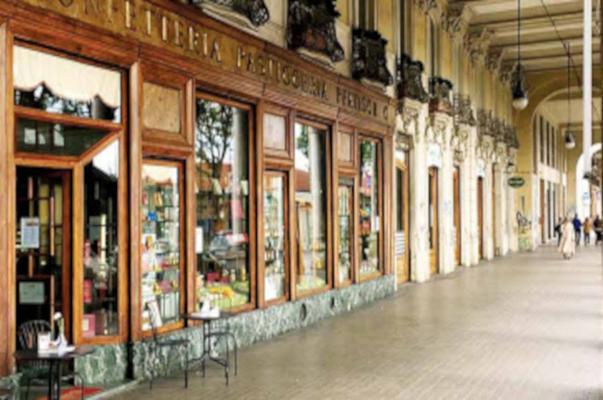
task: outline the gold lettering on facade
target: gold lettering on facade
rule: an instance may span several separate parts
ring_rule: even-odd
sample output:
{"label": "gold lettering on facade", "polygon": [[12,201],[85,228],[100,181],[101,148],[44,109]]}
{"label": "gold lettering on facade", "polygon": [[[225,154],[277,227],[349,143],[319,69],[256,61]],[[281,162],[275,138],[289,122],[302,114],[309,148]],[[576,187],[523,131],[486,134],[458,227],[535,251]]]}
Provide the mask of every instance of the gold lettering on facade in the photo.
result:
{"label": "gold lettering on facade", "polygon": [[125,27],[133,31],[136,31],[135,26],[134,28],[133,21],[135,20],[136,16],[135,11],[131,4],[130,0],[125,0]]}
{"label": "gold lettering on facade", "polygon": [[213,40],[211,58],[217,62],[218,64],[222,64],[222,60],[220,48],[220,42],[216,39]]}
{"label": "gold lettering on facade", "polygon": [[73,4],[74,0],[59,0],[60,4],[64,6],[65,7],[71,7]]}
{"label": "gold lettering on facade", "polygon": [[150,7],[145,10],[145,23],[146,21],[145,31],[148,36],[151,36],[152,32],[153,23],[153,11]]}
{"label": "gold lettering on facade", "polygon": [[199,35],[197,31],[193,28],[195,27],[190,26],[189,29],[188,37],[189,47],[188,46],[189,51],[196,51],[198,44],[198,39]]}
{"label": "gold lettering on facade", "polygon": [[179,47],[182,45],[181,40],[181,24],[179,21],[175,20],[174,23],[174,44]]}
{"label": "gold lettering on facade", "polygon": [[87,14],[97,15],[101,15],[101,8],[102,10],[101,4],[101,0],[84,0],[84,13]]}
{"label": "gold lettering on facade", "polygon": [[161,19],[161,39],[165,42],[169,41],[168,40],[168,20],[166,16],[162,14]]}

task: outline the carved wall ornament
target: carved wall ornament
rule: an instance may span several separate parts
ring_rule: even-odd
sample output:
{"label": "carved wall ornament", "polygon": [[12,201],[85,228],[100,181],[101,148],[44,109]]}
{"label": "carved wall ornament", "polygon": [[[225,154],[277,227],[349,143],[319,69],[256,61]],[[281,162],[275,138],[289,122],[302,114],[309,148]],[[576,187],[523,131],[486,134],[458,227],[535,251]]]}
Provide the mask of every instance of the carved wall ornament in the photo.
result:
{"label": "carved wall ornament", "polygon": [[430,113],[439,112],[449,115],[453,115],[452,96],[453,84],[449,80],[439,77],[432,77],[429,82],[430,84],[430,94],[429,109]]}
{"label": "carved wall ornament", "polygon": [[387,87],[393,83],[393,78],[387,67],[386,50],[387,40],[383,38],[379,32],[374,30],[367,30],[359,28],[355,28],[352,33],[352,77],[359,80],[366,79],[370,81],[377,82]]}
{"label": "carved wall ornament", "polygon": [[479,135],[482,137],[494,137],[494,130],[493,123],[494,117],[493,119],[492,111],[487,111],[483,109],[479,109],[477,113],[477,124]]}
{"label": "carved wall ornament", "polygon": [[335,21],[340,15],[335,6],[335,1],[331,0],[291,0],[289,3],[288,16],[287,39],[289,48],[296,50],[302,48],[326,55],[333,62],[337,62],[344,59],[344,52],[343,48],[337,39]]}
{"label": "carved wall ornament", "polygon": [[231,10],[239,14],[243,15],[256,27],[263,25],[269,21],[270,17],[269,11],[263,0],[192,0],[192,3],[203,8],[207,5],[211,4]]}
{"label": "carved wall ornament", "polygon": [[424,70],[423,63],[417,60],[412,60],[409,55],[403,54],[397,63],[397,89],[398,99],[401,100],[405,98],[409,98],[426,104],[429,100],[429,94],[424,87],[422,78]]}

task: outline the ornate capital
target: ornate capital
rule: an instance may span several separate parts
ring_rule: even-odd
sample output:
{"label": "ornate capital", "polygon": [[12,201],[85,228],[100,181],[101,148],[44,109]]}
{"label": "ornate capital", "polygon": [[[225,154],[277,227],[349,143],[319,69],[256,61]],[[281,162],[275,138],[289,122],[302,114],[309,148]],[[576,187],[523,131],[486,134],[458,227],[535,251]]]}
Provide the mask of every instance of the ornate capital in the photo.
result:
{"label": "ornate capital", "polygon": [[431,132],[432,134],[430,138],[431,141],[441,144],[446,148],[450,146],[452,137],[451,130],[447,128],[452,124],[451,117],[446,114],[442,113],[432,113],[429,117],[429,125],[431,128]]}
{"label": "ornate capital", "polygon": [[467,50],[472,61],[473,62],[483,61],[487,52],[494,33],[490,30],[484,27],[483,29],[476,31],[466,33],[464,37],[464,45]]}
{"label": "ornate capital", "polygon": [[387,87],[393,83],[393,78],[387,67],[386,52],[386,46],[387,42],[378,31],[355,28],[352,33],[352,76],[357,80],[365,79],[379,83]]}
{"label": "ornate capital", "polygon": [[397,132],[395,138],[395,142],[396,150],[399,151],[407,151],[411,149],[412,149],[412,143],[413,145],[412,136],[407,134],[406,134],[402,132]]}
{"label": "ornate capital", "polygon": [[292,49],[296,49],[305,48],[311,51],[326,55],[333,62],[337,62],[344,59],[344,51],[337,39],[335,21],[341,14],[336,10],[334,0],[291,0],[289,2],[288,17],[287,38],[288,46]]}
{"label": "ornate capital", "polygon": [[401,103],[401,111],[400,113],[402,121],[403,133],[409,135],[419,135],[419,127],[418,127],[420,111],[422,104],[412,100],[408,99],[404,99]]}
{"label": "ornate capital", "polygon": [[461,3],[452,3],[442,16],[442,25],[445,31],[452,37],[457,36],[463,37],[466,33],[468,28],[472,13],[468,7]]}

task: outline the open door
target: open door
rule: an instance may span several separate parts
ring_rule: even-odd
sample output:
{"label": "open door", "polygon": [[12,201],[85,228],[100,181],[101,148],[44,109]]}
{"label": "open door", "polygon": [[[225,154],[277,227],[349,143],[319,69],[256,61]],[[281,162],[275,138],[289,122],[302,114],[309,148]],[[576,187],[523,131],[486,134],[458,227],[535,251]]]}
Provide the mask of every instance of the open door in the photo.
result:
{"label": "open door", "polygon": [[439,195],[438,190],[438,169],[434,167],[430,167],[429,170],[429,241],[430,263],[430,274],[435,276],[439,271],[439,226],[438,199]]}
{"label": "open door", "polygon": [[397,281],[398,284],[410,281],[410,263],[409,240],[409,206],[408,173],[406,166],[402,163],[398,163],[396,167],[396,195],[395,199],[396,203],[396,223],[395,246]]}
{"label": "open door", "polygon": [[454,214],[455,236],[455,265],[457,266],[461,264],[461,216],[460,187],[460,169],[457,165],[454,170],[453,181]]}
{"label": "open door", "polygon": [[484,236],[483,221],[484,207],[483,203],[484,199],[484,192],[483,177],[478,177],[477,188],[477,201],[478,223],[478,252],[480,260],[484,258]]}

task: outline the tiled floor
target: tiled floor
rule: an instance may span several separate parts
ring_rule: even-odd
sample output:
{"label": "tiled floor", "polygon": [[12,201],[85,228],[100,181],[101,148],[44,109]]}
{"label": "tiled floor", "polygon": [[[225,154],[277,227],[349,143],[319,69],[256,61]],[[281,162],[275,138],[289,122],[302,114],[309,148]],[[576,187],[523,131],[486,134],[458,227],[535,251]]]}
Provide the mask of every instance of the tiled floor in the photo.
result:
{"label": "tiled floor", "polygon": [[602,399],[602,327],[603,284],[600,250],[582,248],[573,260],[565,261],[551,247],[534,253],[506,257],[421,284],[405,285],[396,296],[366,308],[243,350],[239,375],[226,388],[221,370],[212,367],[204,380],[194,373],[188,390],[182,389],[182,377],[160,380],[152,392],[146,384],[117,397],[121,399],[287,399],[514,399]]}

